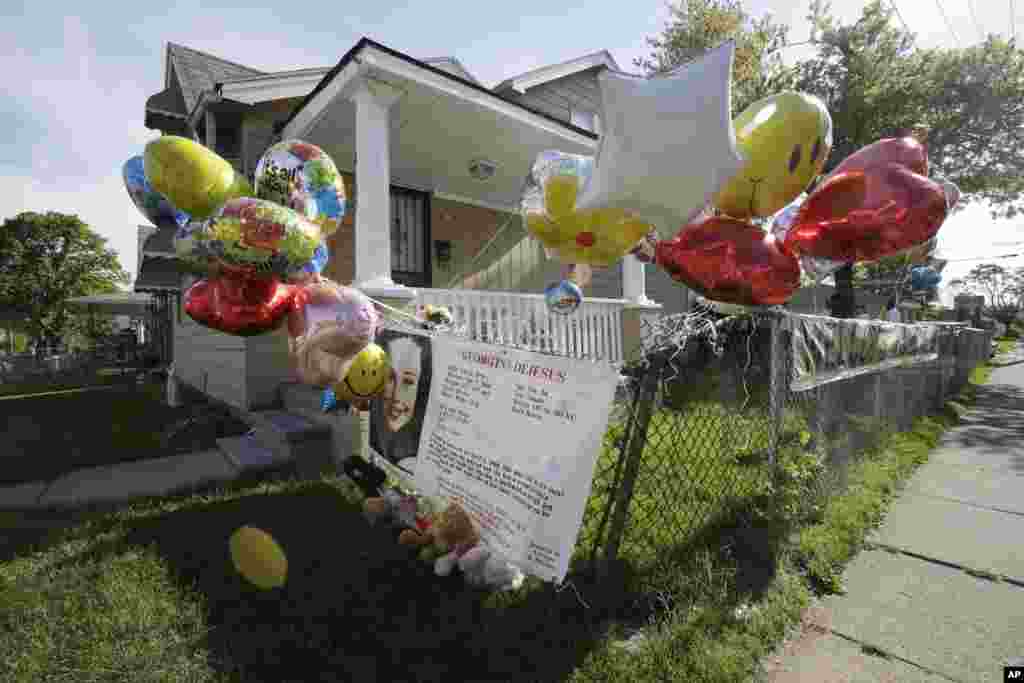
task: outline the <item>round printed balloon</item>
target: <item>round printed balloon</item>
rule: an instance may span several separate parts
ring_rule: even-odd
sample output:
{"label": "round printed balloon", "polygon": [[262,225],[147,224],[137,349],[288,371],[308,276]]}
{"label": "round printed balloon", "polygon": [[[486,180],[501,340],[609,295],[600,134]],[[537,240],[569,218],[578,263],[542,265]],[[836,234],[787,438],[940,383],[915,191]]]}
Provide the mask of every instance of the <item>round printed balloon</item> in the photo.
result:
{"label": "round printed balloon", "polygon": [[933,268],[929,266],[917,266],[911,270],[911,288],[914,290],[927,290],[935,288],[941,282],[942,276]]}
{"label": "round printed balloon", "polygon": [[807,188],[811,181],[820,174],[829,155],[833,142],[833,133],[831,117],[824,103],[814,96],[798,92],[784,92],[754,102],[734,120],[737,147],[747,161],[740,170],[719,192],[713,200],[713,205],[729,216],[737,218],[772,215],[781,209]]}
{"label": "round printed balloon", "polygon": [[272,145],[259,160],[255,174],[255,188],[257,197],[289,207],[320,226],[323,236],[333,234],[339,227],[346,209],[345,191],[341,176],[331,158],[318,147],[298,140],[287,140]]}
{"label": "round printed balloon", "polygon": [[640,220],[628,211],[615,209],[576,210],[576,200],[593,172],[593,158],[554,151],[546,151],[539,155],[533,167],[521,205],[527,231],[542,243],[548,254],[556,257],[563,263],[612,266],[639,243],[652,229],[651,225]]}
{"label": "round printed balloon", "polygon": [[343,380],[333,386],[337,397],[351,403],[368,400],[382,393],[391,377],[391,366],[389,357],[382,347],[372,342],[357,354]]}
{"label": "round printed balloon", "polygon": [[139,155],[131,158],[123,165],[122,174],[126,189],[136,207],[153,225],[158,226],[171,221],[178,226],[184,226],[189,220],[188,214],[175,208],[168,199],[152,188],[145,175],[143,157]]}
{"label": "round printed balloon", "polygon": [[252,198],[230,199],[215,216],[200,224],[191,223],[178,231],[175,242],[175,249],[179,256],[195,267],[204,268],[240,270],[252,274],[272,275],[284,279],[301,274],[304,269],[315,269],[320,261],[325,261],[326,250],[321,243],[319,227],[290,209],[268,201]]}
{"label": "round printed balloon", "polygon": [[553,313],[560,315],[569,315],[576,311],[582,303],[583,295],[582,291],[576,283],[569,279],[564,279],[559,282],[551,285],[544,292],[546,307]]}
{"label": "round printed balloon", "polygon": [[152,187],[166,197],[174,206],[190,215],[194,220],[204,220],[210,217],[230,198],[252,196],[252,189],[244,175],[238,173],[228,161],[201,144],[179,136],[165,135],[151,141],[146,145],[144,155],[145,175]]}

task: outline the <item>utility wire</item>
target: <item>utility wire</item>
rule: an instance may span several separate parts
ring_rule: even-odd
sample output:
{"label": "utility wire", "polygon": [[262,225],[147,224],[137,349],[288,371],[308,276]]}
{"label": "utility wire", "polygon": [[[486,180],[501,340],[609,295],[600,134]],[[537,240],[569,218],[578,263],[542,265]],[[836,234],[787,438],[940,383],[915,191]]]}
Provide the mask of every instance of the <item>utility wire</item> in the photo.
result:
{"label": "utility wire", "polygon": [[960,39],[954,30],[953,26],[948,17],[942,4],[941,0],[936,0],[936,4],[951,35],[953,35],[954,39],[958,47],[961,47]]}
{"label": "utility wire", "polygon": [[1015,7],[1014,0],[1010,0],[1010,21],[1011,37],[1011,41],[1015,41],[1015,32],[1016,22]]}

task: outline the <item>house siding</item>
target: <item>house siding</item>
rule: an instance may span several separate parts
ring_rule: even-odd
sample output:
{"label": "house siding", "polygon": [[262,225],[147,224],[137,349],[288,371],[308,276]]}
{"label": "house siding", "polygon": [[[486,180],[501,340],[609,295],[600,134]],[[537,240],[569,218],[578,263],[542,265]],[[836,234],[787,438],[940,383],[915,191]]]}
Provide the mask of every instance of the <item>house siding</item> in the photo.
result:
{"label": "house siding", "polygon": [[173,342],[175,374],[179,380],[207,393],[216,399],[241,409],[248,408],[245,370],[246,364],[245,339],[221,333],[200,325],[191,319],[184,311],[183,306],[175,304]]}
{"label": "house siding", "polygon": [[273,141],[274,137],[273,129],[275,124],[287,117],[296,106],[301,102],[301,98],[292,98],[253,106],[243,117],[241,135],[241,147],[240,170],[251,179],[255,172],[259,159]]}
{"label": "house siding", "polygon": [[529,88],[523,95],[511,93],[506,98],[565,121],[569,123],[572,107],[601,114],[601,99],[597,76],[604,67],[596,67]]}

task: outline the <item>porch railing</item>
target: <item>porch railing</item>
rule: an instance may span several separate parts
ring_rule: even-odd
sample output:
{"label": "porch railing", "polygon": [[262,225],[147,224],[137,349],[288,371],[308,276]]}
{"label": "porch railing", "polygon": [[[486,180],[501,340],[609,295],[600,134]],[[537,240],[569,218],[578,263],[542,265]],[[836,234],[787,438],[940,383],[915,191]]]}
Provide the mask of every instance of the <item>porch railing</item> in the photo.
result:
{"label": "porch railing", "polygon": [[526,349],[573,357],[584,357],[619,362],[623,359],[622,326],[622,311],[626,303],[617,299],[585,298],[579,308],[571,315],[555,315],[547,310],[543,295],[526,293],[416,288],[419,294],[416,304],[447,306],[458,325],[464,325],[475,340],[518,346]]}

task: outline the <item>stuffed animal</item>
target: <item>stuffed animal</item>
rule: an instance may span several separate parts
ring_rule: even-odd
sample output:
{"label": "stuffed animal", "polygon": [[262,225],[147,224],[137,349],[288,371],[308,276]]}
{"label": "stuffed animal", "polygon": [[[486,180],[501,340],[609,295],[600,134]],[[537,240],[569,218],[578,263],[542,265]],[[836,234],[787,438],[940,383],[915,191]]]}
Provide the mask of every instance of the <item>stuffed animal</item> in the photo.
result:
{"label": "stuffed animal", "polygon": [[451,503],[427,525],[422,525],[404,530],[399,537],[399,544],[422,547],[433,544],[446,553],[435,561],[435,573],[439,576],[449,575],[459,559],[469,550],[480,542],[480,537],[468,514],[459,504]]}

